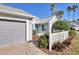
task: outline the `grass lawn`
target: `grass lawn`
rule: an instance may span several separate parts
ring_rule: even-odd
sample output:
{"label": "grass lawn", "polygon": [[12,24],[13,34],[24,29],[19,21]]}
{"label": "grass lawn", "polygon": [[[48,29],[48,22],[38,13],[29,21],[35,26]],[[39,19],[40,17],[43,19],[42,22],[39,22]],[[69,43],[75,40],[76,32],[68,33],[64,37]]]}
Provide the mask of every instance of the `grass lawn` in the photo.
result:
{"label": "grass lawn", "polygon": [[74,39],[72,44],[69,49],[65,52],[62,54],[73,55],[78,55],[79,53],[79,35],[76,35],[78,36],[74,38],[76,39]]}

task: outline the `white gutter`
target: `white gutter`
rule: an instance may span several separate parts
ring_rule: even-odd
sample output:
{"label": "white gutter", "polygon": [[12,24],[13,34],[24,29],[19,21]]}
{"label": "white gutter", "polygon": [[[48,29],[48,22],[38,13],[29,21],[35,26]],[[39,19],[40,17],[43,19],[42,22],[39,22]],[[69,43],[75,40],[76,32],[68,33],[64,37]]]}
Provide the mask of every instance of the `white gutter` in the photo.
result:
{"label": "white gutter", "polygon": [[26,19],[22,19],[16,18],[5,17],[1,17],[0,15],[0,19],[4,19],[13,20],[24,21],[26,21]]}
{"label": "white gutter", "polygon": [[21,16],[27,17],[34,18],[34,16],[27,15],[19,13],[11,12],[10,11],[0,10],[0,12],[4,13],[8,13]]}

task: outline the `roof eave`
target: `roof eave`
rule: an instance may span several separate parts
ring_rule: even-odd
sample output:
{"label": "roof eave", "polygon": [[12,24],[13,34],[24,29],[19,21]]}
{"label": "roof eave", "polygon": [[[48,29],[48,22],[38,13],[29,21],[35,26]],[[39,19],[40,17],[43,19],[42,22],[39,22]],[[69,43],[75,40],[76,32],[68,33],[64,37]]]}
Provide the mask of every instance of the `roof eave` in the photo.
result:
{"label": "roof eave", "polygon": [[27,15],[19,13],[12,12],[3,10],[0,10],[0,12],[5,13],[17,15],[26,17],[33,18],[35,17],[33,16]]}
{"label": "roof eave", "polygon": [[49,22],[47,22],[41,22],[38,24],[45,24]]}

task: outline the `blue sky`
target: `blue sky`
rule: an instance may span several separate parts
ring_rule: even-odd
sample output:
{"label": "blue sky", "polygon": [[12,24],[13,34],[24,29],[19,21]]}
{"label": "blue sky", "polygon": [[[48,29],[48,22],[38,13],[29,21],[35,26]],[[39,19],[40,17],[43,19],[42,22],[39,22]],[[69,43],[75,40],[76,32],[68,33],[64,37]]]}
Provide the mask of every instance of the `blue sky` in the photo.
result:
{"label": "blue sky", "polygon": [[[51,14],[50,8],[50,4],[48,3],[6,3],[8,4],[4,4],[6,5],[17,8],[21,9],[30,13],[33,15],[34,15],[40,18],[44,18],[50,16]],[[64,12],[63,18],[66,19],[67,19],[68,14],[66,8],[68,7],[66,6],[71,6],[75,4],[69,3],[70,4],[66,3],[57,3],[56,5],[56,9],[59,10],[63,10]],[[75,19],[79,18],[79,8],[78,7],[78,11],[77,9],[75,16]],[[72,13],[71,11],[70,18],[71,20],[72,18]],[[78,6],[79,6],[79,4],[77,4]]]}

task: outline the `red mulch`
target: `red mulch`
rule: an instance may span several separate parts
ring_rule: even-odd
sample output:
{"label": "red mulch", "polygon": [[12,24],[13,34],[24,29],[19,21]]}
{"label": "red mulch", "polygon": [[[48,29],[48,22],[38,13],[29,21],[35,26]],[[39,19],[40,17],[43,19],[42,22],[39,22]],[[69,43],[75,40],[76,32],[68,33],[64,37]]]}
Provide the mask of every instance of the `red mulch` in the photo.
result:
{"label": "red mulch", "polygon": [[39,37],[38,35],[32,35],[32,40],[28,41],[29,42],[36,41],[40,38]]}
{"label": "red mulch", "polygon": [[71,46],[74,42],[74,38],[72,41],[72,43],[69,47],[65,47],[67,48],[62,51],[57,51],[55,50],[49,51],[49,49],[43,48],[38,48],[41,50],[50,55],[62,55],[66,52],[70,50],[71,50]]}
{"label": "red mulch", "polygon": [[39,38],[39,36],[37,35],[32,35],[32,39],[34,40],[38,40]]}
{"label": "red mulch", "polygon": [[51,51],[48,50],[50,49],[42,48],[38,48],[49,55],[58,55],[62,54],[62,52],[53,50]]}

